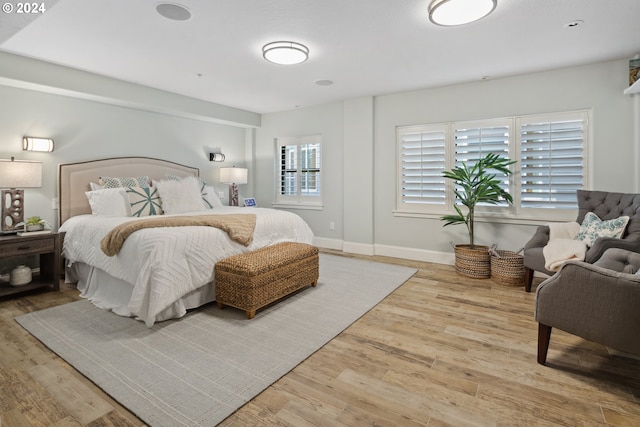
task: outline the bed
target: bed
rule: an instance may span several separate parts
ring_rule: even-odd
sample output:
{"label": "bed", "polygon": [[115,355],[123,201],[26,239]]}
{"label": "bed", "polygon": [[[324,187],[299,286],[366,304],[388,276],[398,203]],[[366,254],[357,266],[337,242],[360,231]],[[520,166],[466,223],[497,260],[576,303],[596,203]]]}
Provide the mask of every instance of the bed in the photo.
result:
{"label": "bed", "polygon": [[[227,257],[284,241],[290,241],[313,244],[313,234],[308,225],[297,215],[290,212],[263,208],[222,206],[211,187],[201,186],[204,202],[202,208],[183,212],[172,212],[154,218],[171,220],[175,217],[210,218],[215,215],[245,219],[255,215],[255,226],[250,242],[240,243],[232,238],[228,232],[216,227],[202,226],[159,227],[139,229],[127,238],[117,254],[108,256],[100,245],[110,231],[121,224],[150,218],[124,215],[110,204],[105,208],[111,212],[106,216],[89,198],[98,195],[102,199],[107,194],[122,194],[122,190],[96,188],[102,177],[148,177],[158,190],[171,185],[168,181],[188,182],[199,176],[199,169],[163,160],[143,157],[120,157],[59,165],[58,176],[59,215],[60,231],[63,235],[63,253],[67,283],[76,283],[82,297],[89,299],[93,304],[122,316],[136,317],[150,327],[156,322],[184,316],[188,310],[215,300],[214,266],[216,262]],[[174,206],[169,192],[166,196],[167,206]],[[206,188],[209,196],[204,197]]]}

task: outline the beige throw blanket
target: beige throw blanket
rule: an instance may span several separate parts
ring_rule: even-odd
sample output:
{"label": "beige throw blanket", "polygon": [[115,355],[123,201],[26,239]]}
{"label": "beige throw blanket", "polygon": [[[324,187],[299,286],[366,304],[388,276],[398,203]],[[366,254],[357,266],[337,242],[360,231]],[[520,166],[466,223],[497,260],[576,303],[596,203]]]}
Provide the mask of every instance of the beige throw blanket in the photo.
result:
{"label": "beige throw blanket", "polygon": [[579,240],[574,240],[580,229],[580,225],[576,222],[569,222],[565,223],[554,223],[548,224],[550,231],[549,242],[543,249],[543,253],[545,260],[545,268],[550,271],[558,271],[563,264],[570,260],[584,260],[586,255],[587,245],[583,242]]}
{"label": "beige throw blanket", "polygon": [[224,215],[208,215],[163,217],[151,218],[127,222],[114,227],[101,241],[101,249],[108,256],[114,256],[119,252],[127,237],[136,231],[146,228],[189,226],[206,226],[218,228],[226,232],[231,239],[247,247],[252,242],[256,221],[256,214],[226,214]]}

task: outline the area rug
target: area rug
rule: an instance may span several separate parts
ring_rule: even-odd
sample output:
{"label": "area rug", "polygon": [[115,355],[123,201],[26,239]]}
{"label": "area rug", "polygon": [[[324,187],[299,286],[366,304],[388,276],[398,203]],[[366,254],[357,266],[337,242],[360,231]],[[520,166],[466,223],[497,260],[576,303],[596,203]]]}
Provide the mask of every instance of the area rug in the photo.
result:
{"label": "area rug", "polygon": [[242,311],[231,308],[219,309],[212,304],[189,313],[181,319],[160,322],[148,329],[143,322],[119,316],[98,308],[83,300],[20,316],[16,320],[33,335],[150,426],[215,426],[251,399],[303,361],[368,311],[414,274],[416,269],[325,254],[320,255],[320,278],[316,288],[309,287],[276,304],[259,311],[254,319],[248,320]]}

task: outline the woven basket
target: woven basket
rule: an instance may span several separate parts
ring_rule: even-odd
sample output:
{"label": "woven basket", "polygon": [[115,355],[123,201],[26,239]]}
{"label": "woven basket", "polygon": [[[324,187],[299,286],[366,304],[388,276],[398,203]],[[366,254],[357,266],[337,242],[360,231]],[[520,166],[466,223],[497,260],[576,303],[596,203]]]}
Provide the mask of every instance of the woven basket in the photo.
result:
{"label": "woven basket", "polygon": [[249,319],[255,315],[256,310],[309,285],[316,286],[319,275],[319,257],[317,248],[309,244],[290,242],[282,242],[253,251],[232,256],[217,262],[215,266],[216,298],[219,308],[227,305],[245,310]]}
{"label": "woven basket", "polygon": [[483,279],[490,278],[491,276],[491,264],[488,246],[474,245],[473,249],[468,245],[455,245],[455,267],[457,272],[468,277]]}
{"label": "woven basket", "polygon": [[501,250],[495,250],[498,256],[491,255],[491,278],[501,284],[511,286],[517,286],[524,285],[524,275],[523,256],[511,251]]}

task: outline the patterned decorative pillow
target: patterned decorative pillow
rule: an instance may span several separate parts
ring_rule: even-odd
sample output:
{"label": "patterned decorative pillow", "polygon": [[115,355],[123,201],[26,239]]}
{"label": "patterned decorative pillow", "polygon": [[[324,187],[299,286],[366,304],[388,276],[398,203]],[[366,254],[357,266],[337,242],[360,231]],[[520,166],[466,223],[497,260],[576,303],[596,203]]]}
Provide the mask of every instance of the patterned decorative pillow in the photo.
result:
{"label": "patterned decorative pillow", "polygon": [[597,215],[592,212],[588,212],[585,217],[578,233],[574,239],[584,241],[590,248],[597,239],[602,237],[621,238],[625,230],[630,216],[622,216],[618,218],[604,221],[600,219]]}
{"label": "patterned decorative pillow", "polygon": [[162,215],[163,212],[161,204],[161,200],[156,187],[127,187],[126,190],[131,209],[131,215],[137,217],[156,215]]}
{"label": "patterned decorative pillow", "polygon": [[101,185],[105,188],[132,187],[149,187],[149,176],[140,176],[138,177],[100,177],[99,181],[99,185]]}

